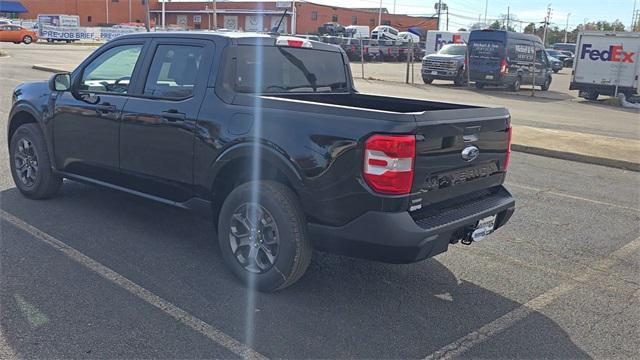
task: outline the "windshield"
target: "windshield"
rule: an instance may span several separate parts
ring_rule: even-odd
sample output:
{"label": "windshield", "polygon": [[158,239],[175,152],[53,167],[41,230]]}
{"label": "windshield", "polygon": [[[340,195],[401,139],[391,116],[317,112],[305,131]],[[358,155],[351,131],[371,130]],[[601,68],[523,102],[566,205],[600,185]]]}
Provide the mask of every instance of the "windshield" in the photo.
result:
{"label": "windshield", "polygon": [[438,52],[438,54],[443,55],[465,55],[466,53],[466,45],[455,45],[447,44],[449,45],[444,45]]}
{"label": "windshield", "polygon": [[273,47],[239,46],[237,53],[237,62],[234,88],[239,92],[281,93],[286,92],[345,92],[348,88],[347,74],[341,54],[337,52],[298,48],[284,47]]}

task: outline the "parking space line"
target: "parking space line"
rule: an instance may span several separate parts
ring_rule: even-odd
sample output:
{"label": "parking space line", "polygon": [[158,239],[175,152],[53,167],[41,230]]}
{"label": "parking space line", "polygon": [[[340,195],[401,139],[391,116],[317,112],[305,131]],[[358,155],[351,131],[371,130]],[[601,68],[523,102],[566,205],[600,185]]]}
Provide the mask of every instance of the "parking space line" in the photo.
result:
{"label": "parking space line", "polygon": [[[207,323],[130,280],[111,269],[43,231],[0,209],[0,218],[1,218],[33,236],[37,239],[49,245],[85,267],[117,285],[185,325],[203,335],[224,348],[245,359],[266,359],[266,357]],[[4,350],[0,340],[0,351]]]}
{"label": "parking space line", "polygon": [[640,251],[640,238],[637,238],[614,252],[596,262],[593,267],[589,270],[584,271],[572,277],[572,280],[561,284],[542,294],[500,317],[445,346],[425,357],[425,360],[447,359],[451,359],[459,356],[475,346],[504,331],[531,314],[540,311],[561,296],[573,290],[580,285],[593,280],[600,276],[602,271],[609,269],[619,263],[625,261],[630,257]]}
{"label": "parking space line", "polygon": [[611,203],[588,198],[570,194],[559,192],[553,190],[533,187],[516,183],[508,182],[505,185],[510,186],[518,187],[524,189],[542,193],[578,200],[606,206],[619,208],[629,210],[636,212],[640,212],[640,209]]}

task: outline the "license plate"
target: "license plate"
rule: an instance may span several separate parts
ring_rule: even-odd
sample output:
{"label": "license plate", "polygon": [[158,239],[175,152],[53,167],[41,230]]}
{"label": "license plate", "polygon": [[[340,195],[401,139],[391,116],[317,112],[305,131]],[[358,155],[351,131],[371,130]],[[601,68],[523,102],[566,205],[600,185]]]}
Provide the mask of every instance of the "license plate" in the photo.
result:
{"label": "license plate", "polygon": [[476,229],[480,230],[484,230],[485,235],[487,235],[493,232],[497,215],[491,215],[493,216],[486,217],[479,220],[476,226]]}
{"label": "license plate", "polygon": [[433,75],[437,75],[438,73],[438,71],[431,71],[432,76]]}
{"label": "license plate", "polygon": [[492,75],[487,75],[486,74],[485,79],[489,79],[490,80],[494,79],[494,76]]}

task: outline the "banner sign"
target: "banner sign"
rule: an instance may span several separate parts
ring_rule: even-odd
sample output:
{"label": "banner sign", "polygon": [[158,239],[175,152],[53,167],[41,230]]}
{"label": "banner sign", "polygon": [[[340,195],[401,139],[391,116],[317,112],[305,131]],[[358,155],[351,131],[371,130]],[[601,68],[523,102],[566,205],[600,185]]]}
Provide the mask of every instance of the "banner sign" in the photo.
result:
{"label": "banner sign", "polygon": [[122,35],[145,30],[132,27],[123,28],[103,27],[65,27],[43,26],[40,30],[40,37],[45,39],[62,40],[87,40],[108,41]]}

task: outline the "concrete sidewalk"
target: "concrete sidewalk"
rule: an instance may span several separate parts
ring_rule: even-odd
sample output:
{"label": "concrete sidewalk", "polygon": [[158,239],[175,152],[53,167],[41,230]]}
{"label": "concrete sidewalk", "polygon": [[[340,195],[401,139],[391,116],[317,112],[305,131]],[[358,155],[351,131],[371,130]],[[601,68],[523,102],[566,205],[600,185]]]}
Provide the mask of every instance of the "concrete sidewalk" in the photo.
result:
{"label": "concrete sidewalk", "polygon": [[[640,141],[632,139],[627,139],[568,131],[519,125],[514,125],[512,150],[516,151],[557,158],[629,170],[640,171]],[[60,72],[71,71],[77,66],[72,64],[37,64],[32,67],[38,70],[53,72]]]}

